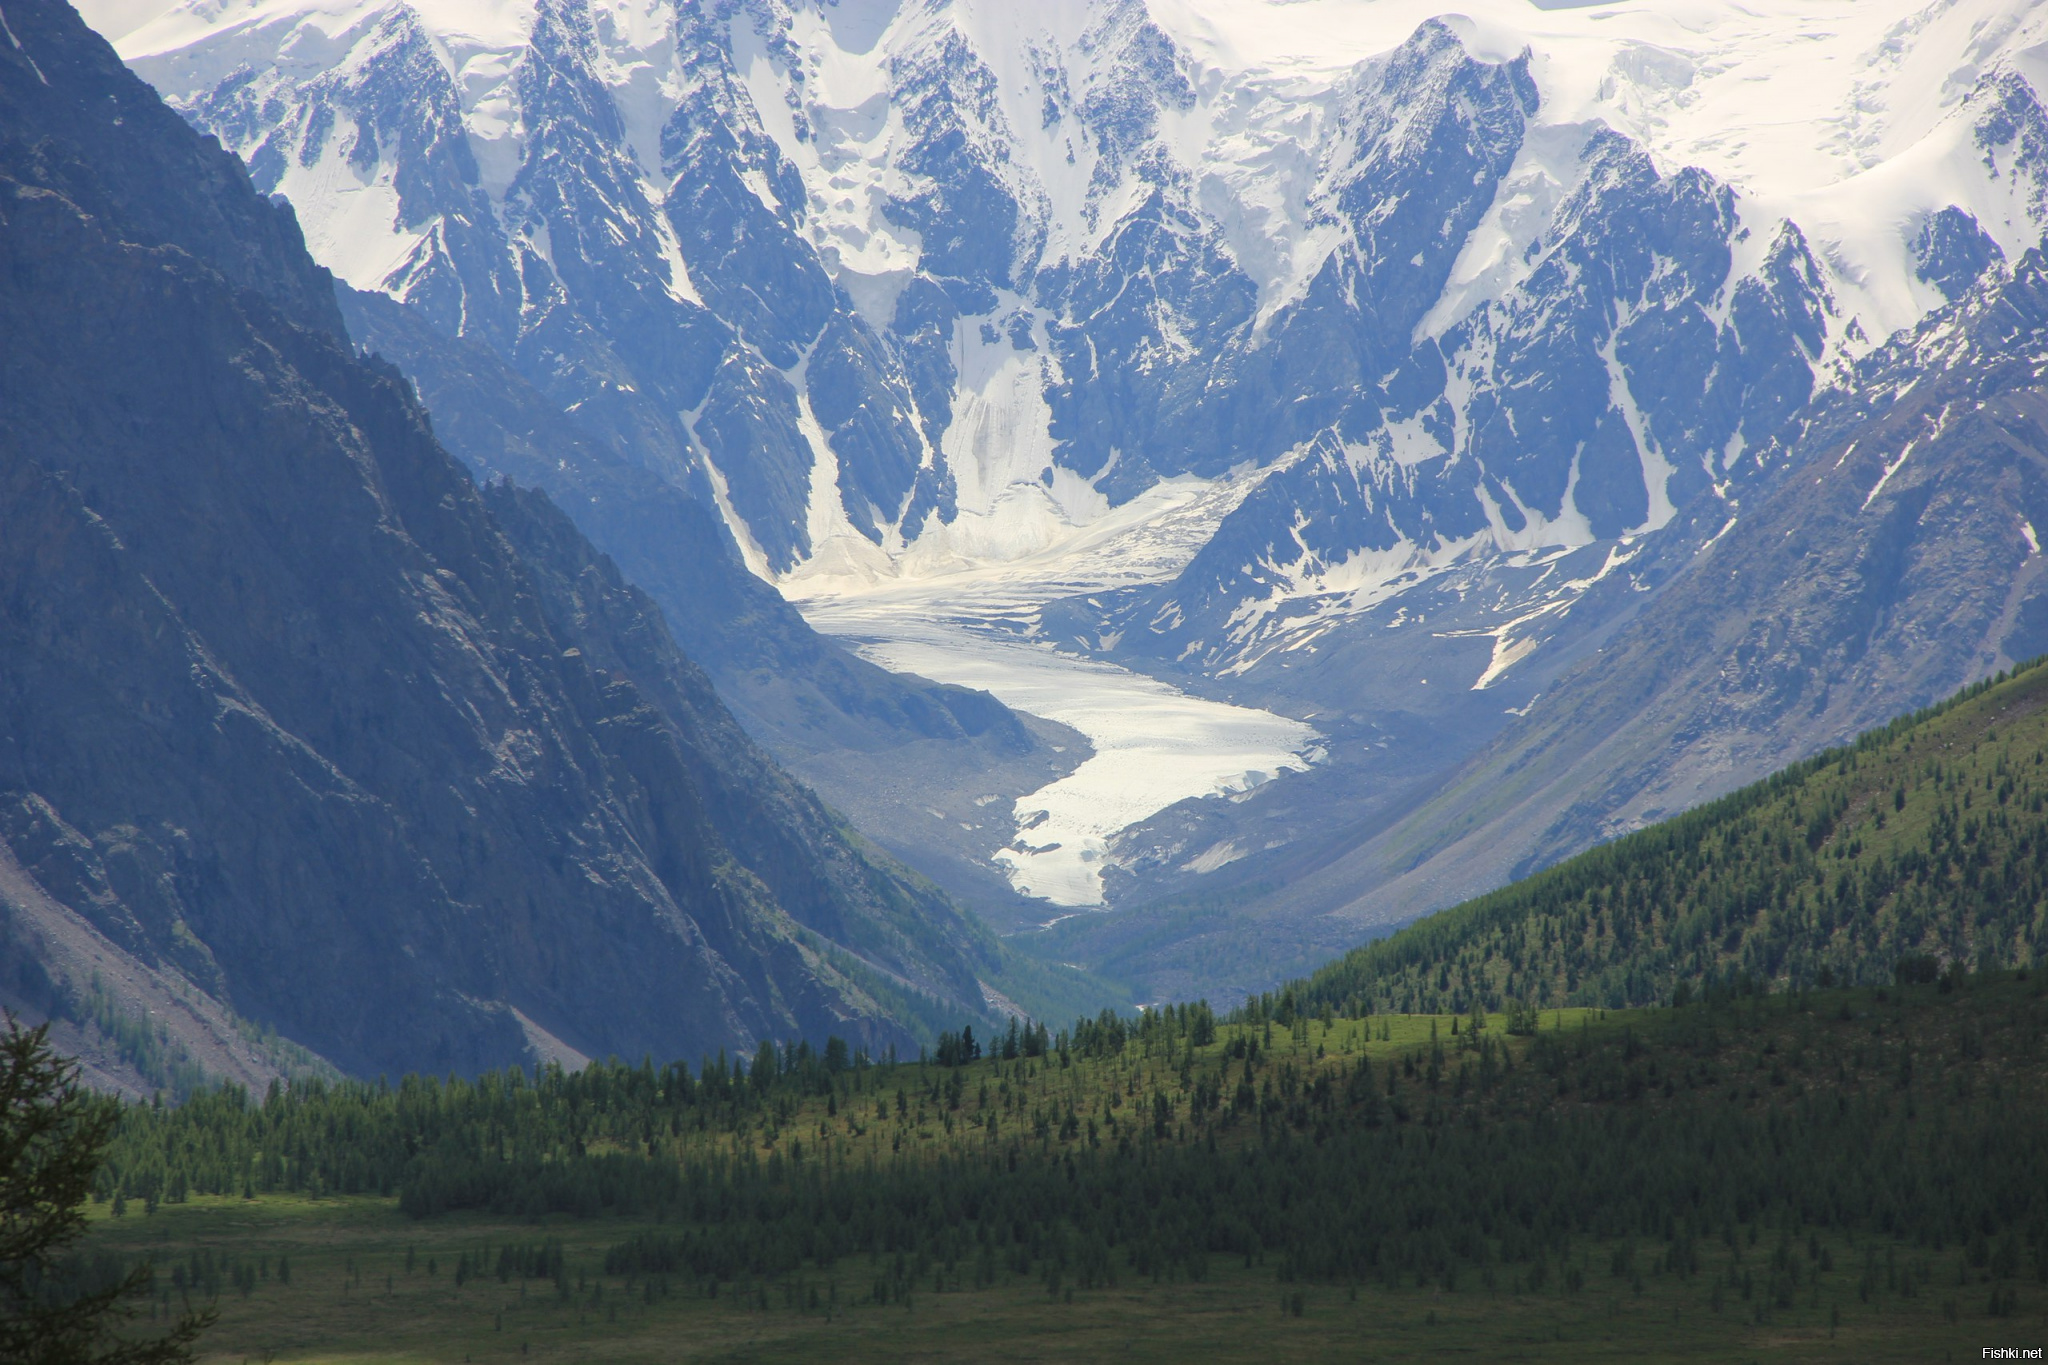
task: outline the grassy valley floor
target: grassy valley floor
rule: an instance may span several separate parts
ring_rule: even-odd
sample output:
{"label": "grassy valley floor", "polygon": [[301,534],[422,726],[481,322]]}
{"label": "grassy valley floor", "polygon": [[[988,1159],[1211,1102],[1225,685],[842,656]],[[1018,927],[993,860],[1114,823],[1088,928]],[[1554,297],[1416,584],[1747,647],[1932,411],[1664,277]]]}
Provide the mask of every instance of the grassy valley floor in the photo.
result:
{"label": "grassy valley floor", "polygon": [[[983,1361],[1472,1360],[1584,1362],[1975,1361],[1982,1346],[2048,1344],[2048,1289],[2024,1293],[2013,1316],[1987,1317],[1988,1287],[1956,1283],[1956,1258],[1879,1240],[1820,1239],[1833,1269],[1815,1269],[1787,1309],[1708,1287],[1737,1264],[1726,1246],[1712,1247],[1691,1279],[1613,1269],[1623,1243],[1588,1244],[1574,1257],[1582,1284],[1541,1289],[1282,1285],[1268,1268],[1221,1267],[1203,1284],[1140,1281],[1050,1298],[1040,1284],[1007,1276],[993,1287],[913,1291],[907,1303],[867,1303],[863,1260],[769,1285],[723,1286],[716,1300],[679,1284],[601,1274],[606,1247],[646,1224],[550,1220],[541,1225],[459,1216],[417,1224],[384,1199],[202,1199],[95,1229],[100,1246],[154,1256],[160,1268],[200,1255],[271,1267],[248,1293],[224,1283],[204,1360],[408,1365],[468,1361]],[[564,1299],[550,1282],[484,1275],[455,1286],[453,1265],[549,1237],[560,1238],[572,1288]],[[1882,1265],[1927,1265],[1932,1282],[1913,1296],[1859,1300],[1858,1285],[1873,1252]],[[1752,1273],[1771,1256],[1767,1244],[1743,1250]],[[277,1259],[289,1261],[290,1284],[276,1282]]]}

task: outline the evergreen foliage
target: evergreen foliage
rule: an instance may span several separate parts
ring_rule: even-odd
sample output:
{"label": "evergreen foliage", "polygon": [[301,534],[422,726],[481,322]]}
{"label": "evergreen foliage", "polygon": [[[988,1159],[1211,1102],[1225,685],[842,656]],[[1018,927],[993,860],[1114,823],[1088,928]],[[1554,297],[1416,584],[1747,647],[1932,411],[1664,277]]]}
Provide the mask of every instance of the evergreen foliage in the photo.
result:
{"label": "evergreen foliage", "polygon": [[[275,1189],[389,1194],[419,1219],[465,1209],[521,1217],[656,1217],[668,1230],[626,1237],[606,1257],[607,1274],[678,1280],[706,1295],[865,1260],[863,1301],[892,1303],[918,1289],[966,1289],[1027,1275],[1055,1294],[1144,1277],[1201,1280],[1220,1256],[1268,1266],[1284,1281],[1544,1287],[1572,1266],[1575,1246],[1633,1239],[1658,1273],[1688,1276],[1704,1241],[1803,1240],[1810,1229],[1943,1254],[1975,1276],[1974,1246],[2000,1247],[1999,1284],[2048,1275],[2048,1093],[2048,1002],[2040,979],[2004,975],[1895,989],[1767,995],[1718,990],[1689,1008],[1616,1015],[1546,1012],[1517,1034],[1504,1014],[1425,1019],[1244,1011],[1224,1022],[1200,1005],[1078,1023],[1036,1058],[1006,1058],[880,1063],[833,1048],[767,1047],[751,1068],[611,1065],[387,1085],[306,1083],[256,1101],[228,1088],[175,1107],[131,1107],[101,1188],[131,1200]],[[539,1238],[456,1272],[555,1279],[563,1273]],[[1740,1272],[1765,1302],[1794,1293],[1802,1270],[1762,1254]]]}
{"label": "evergreen foliage", "polygon": [[116,1105],[86,1093],[78,1084],[75,1065],[58,1057],[48,1045],[48,1025],[26,1030],[8,1013],[0,1037],[0,1359],[15,1365],[169,1365],[193,1359],[192,1344],[211,1319],[206,1313],[187,1314],[163,1337],[133,1340],[116,1329],[134,1314],[128,1302],[151,1287],[148,1265],[128,1269],[69,1253],[87,1229],[84,1210],[108,1140],[120,1117]]}

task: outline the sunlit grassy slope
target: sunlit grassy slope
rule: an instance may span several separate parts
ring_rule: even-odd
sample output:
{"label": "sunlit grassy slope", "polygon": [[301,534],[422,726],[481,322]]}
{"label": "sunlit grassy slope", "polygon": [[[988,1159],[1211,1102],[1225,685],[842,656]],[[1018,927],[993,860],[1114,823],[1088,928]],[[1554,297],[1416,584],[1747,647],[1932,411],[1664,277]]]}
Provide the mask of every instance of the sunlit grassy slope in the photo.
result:
{"label": "sunlit grassy slope", "polygon": [[1747,976],[1780,987],[1830,980],[1871,983],[1889,979],[1900,956],[1921,953],[1974,966],[2031,962],[2048,939],[2048,670],[2036,663],[1694,811],[1603,846],[1367,946],[1314,974],[1301,994],[1305,1006],[1430,1010],[1519,1002],[1619,1006],[1671,1001],[1681,992]]}

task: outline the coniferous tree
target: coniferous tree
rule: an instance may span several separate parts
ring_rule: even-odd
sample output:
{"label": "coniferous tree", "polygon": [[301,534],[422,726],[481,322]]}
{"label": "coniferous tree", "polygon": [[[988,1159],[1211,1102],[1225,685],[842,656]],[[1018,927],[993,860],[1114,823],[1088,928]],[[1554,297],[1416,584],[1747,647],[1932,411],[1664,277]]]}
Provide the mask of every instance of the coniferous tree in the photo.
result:
{"label": "coniferous tree", "polygon": [[213,1318],[211,1311],[187,1312],[165,1336],[144,1340],[125,1339],[115,1328],[134,1315],[126,1302],[147,1288],[153,1273],[145,1263],[109,1285],[82,1288],[67,1271],[63,1253],[85,1232],[84,1208],[118,1118],[117,1106],[86,1093],[78,1083],[76,1064],[58,1056],[48,1043],[48,1025],[25,1030],[9,1012],[0,1039],[0,1359],[15,1365],[166,1365],[193,1360],[193,1343]]}

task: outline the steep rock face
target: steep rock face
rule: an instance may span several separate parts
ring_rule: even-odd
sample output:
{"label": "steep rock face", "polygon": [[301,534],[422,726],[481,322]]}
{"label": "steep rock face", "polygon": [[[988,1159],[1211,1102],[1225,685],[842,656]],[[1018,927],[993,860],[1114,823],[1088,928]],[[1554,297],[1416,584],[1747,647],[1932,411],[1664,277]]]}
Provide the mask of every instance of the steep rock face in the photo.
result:
{"label": "steep rock face", "polygon": [[[496,347],[538,388],[634,461],[716,504],[758,572],[814,578],[1041,544],[1174,476],[1287,465],[1182,582],[1071,642],[1117,633],[1132,656],[1240,673],[1307,615],[1325,619],[1362,552],[1417,569],[1653,531],[1806,388],[1829,335],[1827,288],[1795,230],[1741,221],[1731,189],[1698,171],[1660,172],[1642,145],[1598,125],[1536,125],[1542,98],[1527,58],[1481,58],[1450,21],[1426,20],[1391,50],[1308,89],[1208,64],[1140,0],[1018,17],[970,1],[890,9],[736,0],[644,13],[603,0],[553,0],[483,22],[426,7],[368,4],[325,19],[282,9],[181,10],[130,40],[140,70],[302,209],[320,253],[355,284],[406,301],[443,331]],[[1714,393],[1662,393],[1658,376],[1704,358]],[[1567,362],[1582,393],[1526,393],[1530,372]],[[1274,560],[1274,530],[1297,505],[1308,510],[1298,554]],[[389,201],[389,229],[356,237],[370,206]],[[1311,452],[1335,446],[1350,468],[1318,474]],[[1531,421],[1544,429],[1533,450],[1513,434]]]}
{"label": "steep rock face", "polygon": [[[1168,660],[1185,669],[1250,677],[1338,646],[1362,616],[1379,627],[1425,617],[1464,639],[1492,638],[1494,654],[1419,672],[1491,685],[1554,625],[1592,578],[1621,566],[1691,498],[1734,495],[1762,472],[1743,452],[1762,443],[1810,396],[1835,304],[1798,230],[1781,223],[1764,238],[1740,222],[1732,192],[1695,170],[1662,176],[1642,148],[1604,128],[1572,130],[1562,160],[1577,183],[1559,187],[1547,166],[1524,172],[1561,195],[1547,219],[1526,215],[1509,239],[1524,278],[1435,335],[1425,319],[1442,295],[1453,252],[1430,260],[1414,230],[1376,239],[1361,216],[1350,220],[1358,245],[1331,258],[1303,298],[1275,318],[1274,364],[1293,346],[1333,367],[1324,395],[1282,409],[1304,425],[1289,457],[1229,515],[1176,580],[1127,595],[1091,631],[1116,633],[1118,654]],[[1421,145],[1405,157],[1460,169],[1423,182],[1453,186],[1461,195],[1422,214],[1463,246],[1521,144],[1485,125],[1519,119],[1526,88],[1505,75],[1491,115],[1448,74],[1405,77],[1433,95],[1440,119],[1422,119],[1427,100],[1374,98],[1416,115],[1404,130]],[[1335,204],[1407,202],[1388,185],[1338,193]],[[1589,560],[1595,572],[1546,583],[1561,551]],[[1048,618],[1085,644],[1092,625],[1068,603]],[[1327,669],[1326,706],[1358,681],[1352,669]],[[1472,65],[1458,55],[1438,58],[1465,80]],[[1542,146],[1531,161],[1560,160],[1558,148]],[[1403,295],[1373,281],[1417,284]]]}
{"label": "steep rock face", "polygon": [[[1052,640],[1215,692],[1362,727],[1393,712],[1422,719],[1455,757],[1569,664],[1573,606],[1590,585],[1625,568],[1693,496],[1737,496],[1758,471],[1746,456],[1801,402],[1856,329],[1801,229],[1603,120],[1550,111],[1536,62],[1452,19],[1425,19],[1377,53],[1304,81],[1223,57],[1199,24],[1136,0],[1018,14],[971,0],[913,6],[727,0],[645,13],[604,0],[553,0],[481,22],[433,6],[363,5],[328,19],[279,7],[178,11],[127,41],[139,69],[299,206],[319,243],[349,224],[338,175],[396,204],[384,255],[331,248],[351,281],[402,300],[443,332],[494,347],[596,439],[718,510],[753,569],[807,591],[1036,553],[1171,477],[1237,480],[1244,494],[1170,581],[1056,603],[1035,622]],[[2000,70],[1955,118],[1999,185],[2033,185],[2027,82]],[[1955,288],[1985,253],[1957,244],[1934,215],[1920,271]],[[1678,78],[1632,48],[1613,56],[1612,80],[1646,97]],[[1420,688],[1437,689],[1499,688],[1488,720]],[[638,577],[661,544],[598,536]],[[478,202],[491,205],[502,242],[461,246]],[[452,306],[454,277],[529,279]]]}
{"label": "steep rock face", "polygon": [[[1745,460],[1832,363],[1871,344],[1864,318],[1905,320],[2041,230],[2048,139],[2024,52],[2041,27],[2015,0],[1923,9],[1895,0],[1821,34],[1800,15],[1715,19],[1678,46],[1659,46],[1641,15],[1534,26],[1525,51],[1491,20],[1328,14],[1329,44],[1269,39],[1237,6],[916,4],[751,0],[646,8],[616,0],[456,7],[366,0],[329,11],[284,5],[183,6],[124,40],[139,69],[300,208],[320,254],[357,285],[407,301],[445,333],[482,340],[629,458],[716,505],[760,573],[826,581],[1035,552],[1170,477],[1278,467],[1178,582],[1095,614],[1064,607],[1056,631],[1066,644],[1245,682],[1273,652],[1318,672],[1307,636],[1379,634],[1384,600],[1504,646],[1467,675],[1491,682],[1542,651],[1573,594],[1537,586],[1536,559],[1656,535],[1689,498],[1751,477]],[[1686,153],[1783,178],[1695,125],[1743,60],[1800,79],[1797,32],[1855,71],[1840,153],[1864,168],[1912,151],[1953,171],[1938,189],[1888,192],[1872,239],[1820,238]],[[1454,570],[1499,608],[1458,614],[1432,583]]]}
{"label": "steep rock face", "polygon": [[506,479],[544,490],[596,545],[610,547],[625,577],[651,596],[668,628],[690,659],[701,662],[749,733],[873,837],[979,908],[1008,901],[1014,893],[989,868],[1006,835],[972,829],[989,803],[1022,795],[1064,775],[1087,756],[1086,740],[1063,727],[1015,714],[984,692],[886,672],[810,628],[773,587],[745,570],[713,508],[620,456],[523,381],[494,351],[474,341],[447,337],[389,297],[342,289],[345,320],[358,345],[401,365],[434,416],[439,439],[483,481]]}
{"label": "steep rock face", "polygon": [[[1248,361],[1271,376],[1263,388],[1275,399],[1248,413],[1237,439],[1261,441],[1278,454],[1333,428],[1366,429],[1376,424],[1382,407],[1430,400],[1443,382],[1441,366],[1411,364],[1412,336],[1441,296],[1468,240],[1495,200],[1527,137],[1540,100],[1525,58],[1498,64],[1476,61],[1444,22],[1432,20],[1385,60],[1369,64],[1334,92],[1308,224],[1336,235],[1337,245],[1270,325],[1271,343]],[[1281,429],[1273,430],[1274,407],[1286,412]]]}
{"label": "steep rock face", "polygon": [[378,10],[347,30],[340,54],[323,41],[286,54],[248,54],[187,113],[245,158],[259,190],[305,199],[313,186],[368,181],[389,219],[370,232],[349,216],[312,218],[311,249],[351,282],[384,282],[444,330],[495,345],[562,408],[576,408],[593,430],[633,446],[647,463],[687,482],[695,466],[689,435],[675,414],[703,403],[730,333],[691,295],[666,222],[648,209],[642,166],[594,64],[601,59],[586,9],[555,4],[534,11],[529,51],[503,96],[522,110],[529,154],[514,165],[480,164],[466,133],[459,91],[419,14],[402,6]]}
{"label": "steep rock face", "polygon": [[791,917],[867,967],[936,1000],[979,1002],[982,977],[1000,981],[1006,965],[993,937],[964,917],[930,884],[871,851],[807,789],[790,778],[740,728],[720,700],[708,676],[676,647],[655,604],[593,550],[565,515],[540,494],[499,482],[484,489],[485,502],[532,570],[544,611],[560,638],[573,641],[593,668],[630,681],[648,700],[652,719],[676,739],[695,786],[705,794],[708,816],[727,849],[762,881]]}
{"label": "steep rock face", "polygon": [[1938,288],[1946,301],[1953,302],[1993,266],[2004,262],[2003,251],[1971,214],[1952,205],[1925,219],[1913,243],[1917,278]]}
{"label": "steep rock face", "polygon": [[[283,205],[247,205],[246,179],[241,168],[189,133],[155,93],[139,81],[117,79],[104,68],[101,51],[85,51],[83,41],[31,57],[23,34],[10,25],[11,39],[4,50],[13,64],[0,133],[9,163],[36,177],[33,183],[62,195],[85,212],[124,224],[128,239],[145,246],[174,245],[200,258],[237,286],[255,290],[295,324],[333,329],[338,322],[328,273],[307,258],[293,212]],[[122,128],[122,137],[102,139],[91,162],[74,156],[80,129]]]}
{"label": "steep rock face", "polygon": [[[951,485],[930,457],[939,428],[921,414],[910,375],[804,237],[805,184],[766,129],[748,84],[730,6],[683,7],[648,37],[629,14],[558,0],[523,19],[516,59],[481,104],[474,95],[476,37],[435,29],[417,9],[382,5],[345,18],[335,33],[289,24],[282,49],[270,19],[149,69],[166,88],[193,88],[186,114],[246,158],[258,188],[294,199],[316,250],[351,282],[384,292],[345,300],[356,340],[406,368],[457,455],[482,477],[505,475],[547,490],[656,599],[689,652],[707,666],[753,733],[868,828],[935,855],[919,863],[960,891],[1008,896],[982,845],[963,842],[975,800],[1012,797],[1070,770],[1086,746],[1041,725],[1028,726],[983,696],[892,677],[819,637],[744,566],[778,572],[810,554],[821,496],[839,530],[877,540],[916,506],[953,508]],[[644,88],[658,65],[674,80],[659,92]]]}
{"label": "steep rock face", "polygon": [[[90,930],[130,960],[175,978],[353,1071],[471,1068],[540,1056],[683,1054],[792,1032],[839,1032],[874,1045],[908,1036],[832,959],[978,1008],[973,937],[944,900],[866,854],[750,746],[658,623],[550,509],[504,502],[548,560],[530,571],[394,373],[352,355],[318,273],[233,162],[182,128],[63,4],[14,0],[0,60],[0,333],[12,338],[0,370],[0,495],[8,528],[0,605],[0,791],[16,938],[45,945]],[[175,197],[130,222],[102,172],[154,156],[192,163],[212,195],[189,216]]]}
{"label": "steep rock face", "polygon": [[[705,500],[720,499],[761,567],[782,571],[813,550],[809,512],[820,455],[838,465],[833,497],[858,533],[875,540],[901,517],[928,458],[905,375],[800,234],[806,187],[770,137],[735,65],[732,6],[685,7],[647,35],[647,19],[571,0],[547,0],[524,18],[517,53],[483,111],[447,68],[449,46],[477,40],[428,28],[420,12],[399,4],[352,15],[327,42],[300,30],[276,51],[277,25],[260,20],[216,50],[182,53],[150,71],[163,87],[190,91],[185,112],[245,157],[259,188],[293,197],[313,222],[313,248],[354,286],[382,289],[420,311],[443,333],[488,344],[598,438]],[[388,204],[389,222],[372,228],[319,203],[342,174]],[[652,59],[677,83],[660,115],[631,83],[650,76]],[[473,121],[517,117],[480,159]]]}

